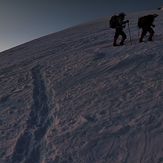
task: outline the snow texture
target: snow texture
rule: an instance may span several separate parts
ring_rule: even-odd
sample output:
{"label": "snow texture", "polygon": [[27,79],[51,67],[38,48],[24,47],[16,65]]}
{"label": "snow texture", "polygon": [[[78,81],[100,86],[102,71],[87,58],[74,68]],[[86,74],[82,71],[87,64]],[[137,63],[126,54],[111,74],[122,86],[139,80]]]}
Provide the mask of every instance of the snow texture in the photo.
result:
{"label": "snow texture", "polygon": [[[163,12],[158,10],[156,11],[148,11],[130,14],[126,18],[130,20],[130,28],[132,36],[132,46],[129,40],[129,36],[124,46],[116,47],[111,46],[114,34],[114,30],[109,28],[109,17],[100,19],[58,32],[32,41],[0,53],[0,163],[163,163]],[[156,20],[155,35],[153,43],[146,41],[142,43],[138,43],[138,35],[137,18],[150,13],[158,13],[159,15]],[[128,28],[126,27],[125,31],[128,36]]]}

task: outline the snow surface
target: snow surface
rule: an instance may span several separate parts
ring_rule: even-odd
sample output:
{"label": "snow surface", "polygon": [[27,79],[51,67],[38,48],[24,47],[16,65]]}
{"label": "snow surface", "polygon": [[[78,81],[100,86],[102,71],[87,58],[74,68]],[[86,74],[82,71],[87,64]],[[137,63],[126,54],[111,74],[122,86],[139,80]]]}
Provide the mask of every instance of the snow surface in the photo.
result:
{"label": "snow surface", "polygon": [[[163,163],[163,33],[163,12],[158,10],[131,14],[126,18],[130,19],[130,26],[133,40],[131,45],[129,39],[126,41],[126,45],[119,47],[112,47],[112,42],[114,31],[108,28],[107,18],[100,19],[93,22],[81,25],[50,35],[46,36],[0,53],[0,163]],[[138,39],[137,18],[148,13],[158,13],[159,15],[154,24],[156,24],[154,42],[138,43]],[[126,32],[128,35],[128,30],[126,27]]]}

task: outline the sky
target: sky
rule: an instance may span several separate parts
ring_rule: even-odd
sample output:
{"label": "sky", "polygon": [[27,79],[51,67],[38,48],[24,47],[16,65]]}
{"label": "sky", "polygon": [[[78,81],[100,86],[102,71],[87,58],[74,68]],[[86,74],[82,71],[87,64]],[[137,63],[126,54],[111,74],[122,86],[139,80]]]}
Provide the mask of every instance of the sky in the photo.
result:
{"label": "sky", "polygon": [[163,5],[163,0],[0,0],[0,52],[26,42],[48,34],[63,30],[63,29],[86,22],[94,20],[98,18],[108,16],[114,13],[123,12],[121,11],[128,12],[135,12],[145,10],[156,9]]}

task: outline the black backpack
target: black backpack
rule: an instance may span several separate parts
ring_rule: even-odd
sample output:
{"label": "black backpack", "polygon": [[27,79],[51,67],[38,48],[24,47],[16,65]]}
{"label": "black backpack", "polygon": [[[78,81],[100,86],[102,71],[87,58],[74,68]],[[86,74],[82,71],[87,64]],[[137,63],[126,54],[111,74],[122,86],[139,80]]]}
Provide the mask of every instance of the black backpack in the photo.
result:
{"label": "black backpack", "polygon": [[117,15],[113,15],[110,20],[110,28],[116,28],[118,21],[118,16]]}
{"label": "black backpack", "polygon": [[142,16],[144,17],[140,17],[138,20],[138,27],[140,28],[145,27],[143,26],[147,23],[145,22],[146,16]]}

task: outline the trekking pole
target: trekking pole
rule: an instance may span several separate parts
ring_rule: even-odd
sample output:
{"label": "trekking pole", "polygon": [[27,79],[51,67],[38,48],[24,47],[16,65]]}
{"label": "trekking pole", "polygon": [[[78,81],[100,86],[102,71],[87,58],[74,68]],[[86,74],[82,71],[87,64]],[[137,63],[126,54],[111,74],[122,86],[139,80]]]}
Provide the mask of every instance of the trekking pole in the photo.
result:
{"label": "trekking pole", "polygon": [[109,26],[108,23],[108,18],[106,18],[105,25],[106,30]]}
{"label": "trekking pole", "polygon": [[132,42],[130,29],[129,22],[128,24],[128,28],[130,40],[131,46],[132,44]]}
{"label": "trekking pole", "polygon": [[140,33],[140,29],[138,27],[138,38],[139,40]]}
{"label": "trekking pole", "polygon": [[107,19],[105,22],[105,27],[107,30]]}
{"label": "trekking pole", "polygon": [[140,22],[140,17],[138,17],[138,39],[139,41],[140,30],[139,26]]}

